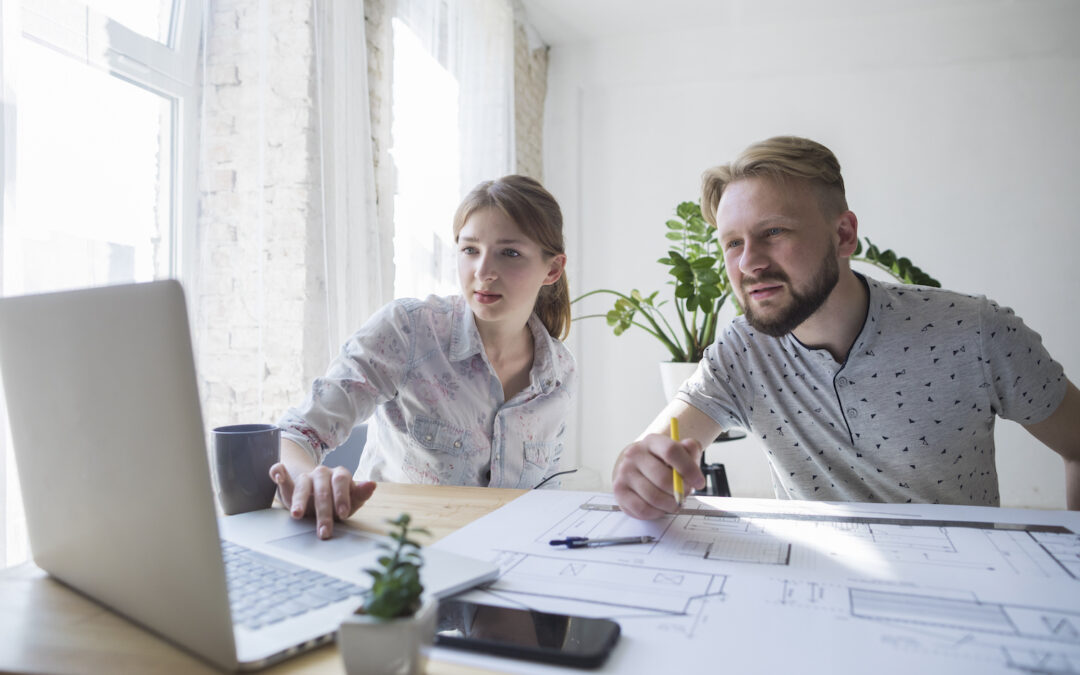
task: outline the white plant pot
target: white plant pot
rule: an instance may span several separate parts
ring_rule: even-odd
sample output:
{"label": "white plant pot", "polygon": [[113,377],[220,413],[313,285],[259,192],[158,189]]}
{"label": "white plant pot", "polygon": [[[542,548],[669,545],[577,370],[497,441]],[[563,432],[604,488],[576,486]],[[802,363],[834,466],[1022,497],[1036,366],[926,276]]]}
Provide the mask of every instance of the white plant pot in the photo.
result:
{"label": "white plant pot", "polygon": [[346,672],[350,675],[418,675],[424,672],[427,660],[426,650],[421,648],[432,645],[437,614],[438,600],[430,597],[424,600],[419,610],[411,617],[385,620],[362,614],[354,614],[345,619],[339,628],[338,643],[344,661]]}
{"label": "white plant pot", "polygon": [[661,381],[666,402],[673,400],[680,387],[696,370],[698,366],[698,362],[659,362],[660,369]]}

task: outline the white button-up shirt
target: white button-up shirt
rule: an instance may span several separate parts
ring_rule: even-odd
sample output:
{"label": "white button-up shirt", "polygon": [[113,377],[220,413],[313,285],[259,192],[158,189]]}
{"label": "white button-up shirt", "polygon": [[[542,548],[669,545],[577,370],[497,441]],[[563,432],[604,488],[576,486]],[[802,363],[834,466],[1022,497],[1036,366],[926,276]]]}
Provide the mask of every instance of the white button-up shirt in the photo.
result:
{"label": "white button-up shirt", "polygon": [[557,472],[576,375],[574,358],[563,343],[551,337],[535,314],[528,321],[535,342],[529,385],[505,402],[501,383],[486,356],[474,319],[463,296],[395,300],[378,311],[343,347],[323,378],[316,379],[304,405],[289,410],[279,422],[283,436],[309,449],[317,462],[349,436],[353,427],[375,413],[355,477],[388,482],[530,488]]}

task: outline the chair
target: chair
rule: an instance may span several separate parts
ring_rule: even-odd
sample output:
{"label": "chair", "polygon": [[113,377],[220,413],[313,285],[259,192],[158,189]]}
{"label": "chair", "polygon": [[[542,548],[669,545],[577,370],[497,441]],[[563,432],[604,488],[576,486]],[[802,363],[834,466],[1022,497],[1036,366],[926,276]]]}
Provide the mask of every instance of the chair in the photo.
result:
{"label": "chair", "polygon": [[[694,491],[695,495],[731,497],[731,494],[724,465],[720,463],[707,463],[706,456],[708,447],[702,453],[700,463],[701,470],[707,480],[705,489]],[[739,429],[731,429],[715,439],[714,444],[745,438],[747,433]]]}
{"label": "chair", "polygon": [[356,471],[360,458],[366,442],[367,432],[367,424],[363,423],[354,427],[346,441],[333,450],[324,457],[322,464],[329,467],[343,466],[353,473]]}

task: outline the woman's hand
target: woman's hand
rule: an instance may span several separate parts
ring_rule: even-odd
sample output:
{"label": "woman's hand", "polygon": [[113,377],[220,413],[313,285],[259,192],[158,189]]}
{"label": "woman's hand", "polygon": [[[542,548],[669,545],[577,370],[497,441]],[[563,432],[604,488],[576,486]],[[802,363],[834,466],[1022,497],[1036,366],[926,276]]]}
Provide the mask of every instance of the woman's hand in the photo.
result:
{"label": "woman's hand", "polygon": [[316,519],[316,530],[320,539],[331,538],[334,519],[345,520],[354,513],[373,495],[376,485],[373,481],[354,481],[350,472],[344,467],[330,468],[321,464],[309,471],[300,473],[294,478],[281,461],[270,467],[270,476],[278,486],[278,498],[290,511],[292,517],[297,519],[313,514]]}

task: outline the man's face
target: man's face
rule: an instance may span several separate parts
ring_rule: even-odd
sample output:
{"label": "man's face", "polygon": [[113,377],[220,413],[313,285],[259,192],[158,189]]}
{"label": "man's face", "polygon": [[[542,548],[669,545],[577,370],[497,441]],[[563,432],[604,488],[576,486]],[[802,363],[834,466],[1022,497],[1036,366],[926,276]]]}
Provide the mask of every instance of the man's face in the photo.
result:
{"label": "man's face", "polygon": [[822,212],[817,198],[811,187],[799,180],[779,184],[763,177],[739,180],[727,186],[718,205],[716,220],[718,233],[729,277],[750,325],[765,334],[777,337],[790,333],[817,311],[829,296],[839,279],[838,253],[833,229]]}

